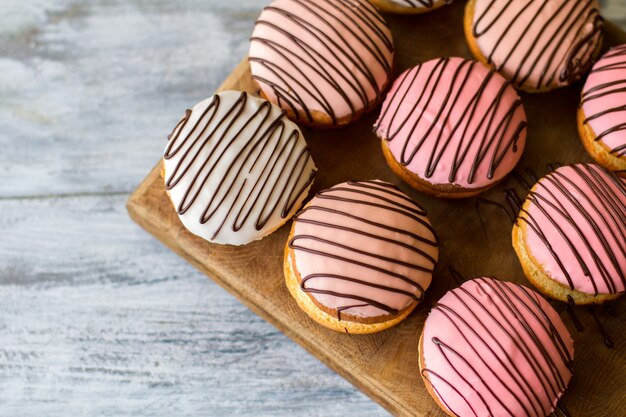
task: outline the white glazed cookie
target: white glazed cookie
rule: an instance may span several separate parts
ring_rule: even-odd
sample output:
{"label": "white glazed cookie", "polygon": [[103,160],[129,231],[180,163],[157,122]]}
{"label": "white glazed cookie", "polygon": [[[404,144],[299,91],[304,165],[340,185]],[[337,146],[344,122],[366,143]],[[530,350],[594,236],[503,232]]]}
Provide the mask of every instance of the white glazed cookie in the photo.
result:
{"label": "white glazed cookie", "polygon": [[297,125],[287,119],[281,109],[265,100],[237,91],[225,91],[199,103],[186,113],[169,136],[163,159],[166,190],[183,224],[190,232],[214,243],[240,245],[262,238],[277,229],[293,216],[307,195],[315,177],[316,169],[305,140]]}

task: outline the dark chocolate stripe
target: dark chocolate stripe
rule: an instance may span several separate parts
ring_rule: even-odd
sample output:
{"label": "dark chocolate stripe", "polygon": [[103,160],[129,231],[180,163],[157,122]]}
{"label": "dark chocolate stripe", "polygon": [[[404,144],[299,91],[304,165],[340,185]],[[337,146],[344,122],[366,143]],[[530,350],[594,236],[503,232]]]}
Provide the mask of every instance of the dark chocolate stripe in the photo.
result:
{"label": "dark chocolate stripe", "polygon": [[[415,289],[413,293],[380,283],[373,283],[354,276],[347,276],[334,273],[313,273],[303,277],[300,284],[303,291],[314,294],[325,294],[344,299],[349,303],[338,308],[338,319],[341,319],[341,312],[354,307],[373,306],[390,314],[396,314],[397,310],[378,301],[355,294],[348,294],[321,288],[316,288],[313,284],[316,278],[323,278],[350,282],[384,291],[404,295],[409,298],[418,301],[423,298],[425,289],[405,275],[391,271],[391,266],[397,266],[423,272],[432,273],[436,262],[434,258],[418,247],[407,243],[400,239],[408,237],[430,246],[437,246],[438,242],[435,232],[424,219],[425,213],[424,209],[410,199],[394,186],[387,183],[375,181],[351,181],[346,184],[318,192],[315,199],[293,219],[296,223],[311,224],[315,226],[353,235],[355,240],[367,239],[373,242],[383,242],[397,248],[408,250],[413,254],[413,262],[404,261],[391,256],[387,253],[375,253],[312,235],[296,234],[287,245],[296,253],[303,252],[353,265],[385,275],[395,281],[402,281]],[[385,216],[404,216],[417,224],[425,226],[433,236],[419,236],[409,231],[391,227],[384,223]],[[343,218],[391,232],[392,236],[382,236],[336,223]],[[381,221],[370,218],[364,218],[348,211],[355,205],[365,205],[379,210]],[[345,210],[333,209],[315,204],[317,199],[345,202]],[[335,253],[336,248],[355,255],[354,257],[341,256]],[[319,220],[313,219],[309,214],[314,212],[323,213],[324,217]],[[316,244],[323,244],[323,250],[314,248]],[[356,259],[357,255],[362,259],[370,259],[377,263]],[[363,304],[354,305],[354,299]]]}
{"label": "dark chocolate stripe", "polygon": [[[381,99],[382,92],[372,69],[372,65],[379,65],[390,78],[392,69],[393,42],[386,32],[386,23],[367,0],[290,0],[295,8],[282,8],[273,4],[265,8],[265,12],[256,22],[257,29],[262,26],[278,36],[261,37],[254,34],[250,41],[262,43],[287,62],[287,66],[277,65],[265,56],[250,56],[249,60],[262,66],[271,73],[272,77],[262,77],[253,71],[252,78],[272,89],[281,107],[292,111],[297,119],[301,120],[300,111],[304,112],[307,123],[313,123],[312,109],[307,106],[304,96],[309,96],[323,112],[327,114],[336,126],[339,118],[329,98],[322,93],[323,86],[315,85],[319,81],[307,76],[307,72],[315,74],[343,100],[351,110],[351,118],[355,118],[361,109],[368,110]],[[274,13],[296,25],[306,35],[315,38],[322,46],[311,46],[300,35],[280,26],[280,19],[274,18]],[[354,47],[355,42],[368,52],[364,55],[358,54]],[[312,15],[313,19],[301,16],[295,12],[301,9]],[[358,107],[349,96],[349,90],[358,97]],[[282,42],[275,40],[286,38],[292,42]],[[354,27],[347,22],[354,22],[358,25]],[[372,92],[375,97],[371,99]]]}
{"label": "dark chocolate stripe", "polygon": [[[414,85],[424,66],[420,64],[404,74],[397,89],[386,100],[385,106],[374,128],[380,136],[390,142],[396,139],[399,133],[418,112],[409,132],[403,140],[402,152],[399,162],[405,166],[409,165],[423,145],[434,135],[434,143],[425,171],[425,177],[430,178],[434,173],[448,147],[455,146],[455,157],[450,167],[449,182],[453,183],[461,166],[467,158],[472,158],[472,164],[468,178],[468,183],[473,183],[479,166],[491,153],[487,176],[491,180],[506,154],[510,151],[517,152],[517,142],[521,134],[526,128],[526,122],[520,122],[516,127],[511,124],[516,111],[523,111],[520,99],[516,100],[505,110],[500,118],[495,117],[502,110],[504,95],[509,87],[509,82],[505,82],[500,88],[495,98],[484,113],[477,113],[478,104],[482,102],[485,90],[494,77],[495,71],[491,70],[476,91],[471,91],[472,98],[467,104],[458,99],[468,88],[468,80],[476,68],[483,69],[477,61],[465,60],[456,68],[450,81],[443,83],[442,77],[448,66],[451,58],[440,58],[428,74],[425,88],[421,90],[411,109],[403,120],[398,117],[398,111],[409,91],[414,90]],[[446,95],[438,112],[432,119],[426,132],[417,138],[414,133],[419,123],[428,116],[425,113],[436,94],[444,91]],[[444,129],[439,129],[438,133],[433,133],[438,125],[453,124],[451,130],[444,135]],[[463,140],[451,145],[451,139],[457,131],[462,131]],[[451,119],[451,115],[460,108],[463,116],[455,122]],[[470,154],[469,149],[479,140],[480,146],[475,154]],[[479,120],[474,131],[470,127],[474,119]],[[389,121],[385,120],[392,108],[396,108]],[[382,120],[387,126],[386,130],[380,129]],[[405,89],[404,95],[398,93]]]}
{"label": "dark chocolate stripe", "polygon": [[[406,7],[417,8],[421,7],[430,9],[434,7],[436,0],[397,0],[394,2]],[[448,4],[452,3],[452,0],[444,0],[444,4]]]}
{"label": "dark chocolate stripe", "polygon": [[[190,183],[176,209],[178,214],[183,215],[195,204],[199,203],[199,197],[209,180],[218,184],[208,200],[198,221],[204,225],[222,208],[225,200],[230,196],[236,196],[222,223],[214,231],[212,239],[216,238],[227,221],[234,232],[238,231],[248,222],[254,222],[255,230],[261,230],[276,211],[280,209],[280,217],[285,218],[291,212],[298,199],[313,181],[316,171],[304,172],[311,158],[308,147],[301,145],[302,138],[297,130],[289,130],[285,124],[284,111],[272,119],[272,104],[265,101],[251,114],[245,112],[249,95],[243,91],[231,107],[223,109],[220,94],[215,96],[186,135],[182,135],[190,119],[192,112],[188,110],[169,136],[169,141],[164,154],[164,159],[180,158],[166,178],[166,189],[171,190],[178,186],[183,178],[191,178]],[[225,158],[232,158],[225,175],[215,179],[214,168]],[[254,179],[247,176],[259,164],[263,164],[260,175]],[[243,140],[244,144],[236,155],[230,157],[228,152],[238,147]],[[244,130],[252,130],[251,134],[244,137]],[[243,123],[241,128],[236,128],[235,123]]]}

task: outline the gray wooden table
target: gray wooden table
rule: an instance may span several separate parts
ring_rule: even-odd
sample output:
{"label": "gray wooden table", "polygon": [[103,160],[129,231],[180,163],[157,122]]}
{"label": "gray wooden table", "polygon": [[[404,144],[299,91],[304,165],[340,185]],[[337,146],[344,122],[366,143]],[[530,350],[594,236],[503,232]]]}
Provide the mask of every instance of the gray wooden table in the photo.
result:
{"label": "gray wooden table", "polygon": [[[381,416],[387,413],[186,263],[133,224],[124,210],[125,199],[160,157],[166,136],[184,109],[210,95],[245,53],[252,24],[266,0],[90,0],[0,0],[0,416],[146,416],[150,415],[203,416],[244,415],[257,416]],[[610,0],[604,15],[626,23],[626,0]]]}

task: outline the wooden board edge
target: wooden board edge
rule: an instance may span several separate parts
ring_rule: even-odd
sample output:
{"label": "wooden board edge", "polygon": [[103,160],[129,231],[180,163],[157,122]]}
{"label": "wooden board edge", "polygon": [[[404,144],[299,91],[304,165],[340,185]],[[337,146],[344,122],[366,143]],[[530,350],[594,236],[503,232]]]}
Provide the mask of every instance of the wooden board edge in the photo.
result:
{"label": "wooden board edge", "polygon": [[160,161],[127,200],[126,207],[131,219],[160,242],[206,275],[253,312],[276,328],[339,375],[380,405],[396,416],[413,416],[412,412],[401,404],[391,397],[384,395],[384,389],[377,384],[370,376],[363,374],[358,377],[343,366],[341,362],[317,349],[315,343],[300,336],[297,331],[286,325],[261,306],[251,300],[235,287],[231,286],[218,270],[210,268],[197,262],[186,255],[184,250],[177,245],[171,245],[172,240],[165,239],[159,227],[160,225],[153,222],[141,202],[155,182],[159,180],[162,164]]}

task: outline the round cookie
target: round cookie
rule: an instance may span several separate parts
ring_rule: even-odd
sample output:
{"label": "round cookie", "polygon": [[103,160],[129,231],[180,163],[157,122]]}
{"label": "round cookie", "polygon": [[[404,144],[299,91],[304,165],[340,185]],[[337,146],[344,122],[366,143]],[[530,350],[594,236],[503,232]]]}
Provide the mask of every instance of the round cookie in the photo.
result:
{"label": "round cookie", "polygon": [[530,191],[524,203],[512,232],[513,244],[527,278],[543,293],[552,298],[566,302],[570,299],[577,304],[599,303],[616,298],[625,291],[626,283],[626,182],[616,175],[595,164],[575,164],[561,167],[540,179]]}
{"label": "round cookie", "polygon": [[391,33],[386,23],[375,7],[366,0],[275,0],[264,9],[257,21],[251,38],[249,60],[253,79],[259,87],[261,95],[285,110],[290,118],[300,124],[320,128],[339,127],[351,123],[378,104],[391,79],[393,65],[394,47]]}
{"label": "round cookie", "polygon": [[452,2],[452,0],[370,0],[374,5],[384,12],[402,14],[419,14],[434,10]]}
{"label": "round cookie", "polygon": [[564,0],[469,0],[466,6],[464,22],[465,33],[471,52],[482,63],[497,70],[513,83],[515,87],[528,92],[546,92],[575,82],[588,72],[595,58],[599,54],[602,42],[603,20],[599,13],[599,5],[597,0],[582,0],[578,1]]}
{"label": "round cookie", "polygon": [[286,285],[301,309],[317,322],[330,329],[353,334],[372,333],[391,327],[405,318],[422,299],[432,279],[432,273],[438,257],[438,239],[423,209],[394,185],[377,180],[373,181],[350,181],[319,192],[295,218],[285,250],[284,266]]}
{"label": "round cookie", "polygon": [[582,91],[581,103],[578,109],[578,129],[583,144],[595,161],[609,170],[626,173],[626,44],[612,48],[594,65],[586,81]]}
{"label": "round cookie", "polygon": [[391,169],[407,183],[417,190],[437,197],[450,198],[461,198],[476,195],[495,185],[513,169],[522,155],[526,139],[526,116],[518,94],[503,77],[475,61],[454,57],[436,59],[423,63],[404,72],[394,83],[383,104],[381,113],[374,127],[374,131],[382,140],[383,153]]}
{"label": "round cookie", "polygon": [[432,309],[425,322],[419,345],[419,365],[423,379],[430,394],[440,407],[450,416],[508,416],[517,417],[550,415],[571,380],[573,367],[573,340],[558,314],[549,303],[535,292],[523,286],[490,278],[476,278],[445,294]]}
{"label": "round cookie", "polygon": [[316,169],[303,136],[298,127],[286,118],[283,111],[267,101],[239,91],[225,91],[201,102],[186,112],[169,136],[163,159],[165,188],[183,225],[192,233],[214,243],[240,245],[259,239],[273,232],[294,215],[306,197],[315,177]]}

